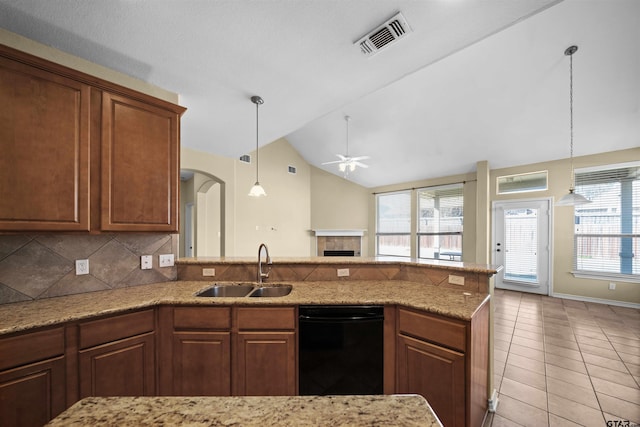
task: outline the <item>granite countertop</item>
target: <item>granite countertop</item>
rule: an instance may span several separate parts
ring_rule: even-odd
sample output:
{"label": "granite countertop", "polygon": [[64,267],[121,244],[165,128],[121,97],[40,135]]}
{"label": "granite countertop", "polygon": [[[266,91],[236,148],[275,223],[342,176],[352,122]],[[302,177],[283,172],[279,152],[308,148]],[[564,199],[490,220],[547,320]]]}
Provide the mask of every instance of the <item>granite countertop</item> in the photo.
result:
{"label": "granite countertop", "polygon": [[[413,282],[394,280],[337,280],[312,282],[286,282],[293,286],[291,293],[283,297],[259,298],[244,297],[238,298],[210,298],[196,297],[195,293],[212,285],[215,281],[175,281],[38,300],[0,305],[0,335],[91,318],[96,316],[113,314],[165,304],[182,305],[306,305],[329,304],[341,305],[350,304],[396,304],[463,320],[470,320],[477,309],[490,297],[486,294],[466,292]],[[282,283],[265,282],[264,285],[277,285]]]}
{"label": "granite countertop", "polygon": [[50,422],[47,426],[149,426],[172,425],[205,426],[353,426],[371,426],[375,425],[398,426],[442,427],[426,400],[418,395],[376,395],[372,396],[335,396],[221,397],[109,397],[105,398],[93,397],[82,399]]}

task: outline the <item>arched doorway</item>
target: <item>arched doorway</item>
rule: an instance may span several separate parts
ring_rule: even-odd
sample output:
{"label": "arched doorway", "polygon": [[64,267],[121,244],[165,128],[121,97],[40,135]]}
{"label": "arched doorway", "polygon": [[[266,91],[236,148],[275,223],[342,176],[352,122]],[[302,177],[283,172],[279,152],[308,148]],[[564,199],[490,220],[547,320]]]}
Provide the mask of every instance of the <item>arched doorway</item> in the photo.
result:
{"label": "arched doorway", "polygon": [[179,257],[186,257],[225,256],[225,217],[224,212],[225,182],[213,175],[199,170],[181,169],[180,215],[180,238]]}

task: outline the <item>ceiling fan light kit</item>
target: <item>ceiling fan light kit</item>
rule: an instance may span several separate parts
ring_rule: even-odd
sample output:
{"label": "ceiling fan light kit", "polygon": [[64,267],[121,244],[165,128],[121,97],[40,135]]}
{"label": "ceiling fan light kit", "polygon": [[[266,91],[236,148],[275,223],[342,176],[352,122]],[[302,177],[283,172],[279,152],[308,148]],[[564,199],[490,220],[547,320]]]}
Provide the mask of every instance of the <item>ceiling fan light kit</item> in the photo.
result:
{"label": "ceiling fan light kit", "polygon": [[570,75],[569,83],[570,82],[569,88],[570,98],[570,182],[569,193],[565,195],[554,204],[557,206],[575,206],[592,202],[579,194],[575,193],[575,179],[573,161],[573,145],[574,147],[573,138],[573,54],[578,50],[578,46],[572,45],[565,50],[564,54],[570,58],[569,77]]}
{"label": "ceiling fan light kit", "polygon": [[351,120],[350,116],[345,116],[346,126],[346,155],[337,154],[337,156],[340,160],[321,163],[323,165],[338,164],[339,171],[343,172],[345,179],[350,172],[354,172],[358,166],[363,168],[367,168],[369,166],[359,161],[364,160],[371,158],[369,156],[365,156],[351,157],[349,154],[349,121]]}

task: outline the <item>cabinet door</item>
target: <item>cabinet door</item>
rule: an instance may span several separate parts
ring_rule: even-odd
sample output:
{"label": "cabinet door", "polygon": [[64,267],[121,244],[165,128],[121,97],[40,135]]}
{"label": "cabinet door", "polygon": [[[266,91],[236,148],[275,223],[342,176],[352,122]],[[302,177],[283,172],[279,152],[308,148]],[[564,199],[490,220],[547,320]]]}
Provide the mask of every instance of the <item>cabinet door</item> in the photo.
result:
{"label": "cabinet door", "polygon": [[79,354],[80,375],[80,397],[95,396],[142,396],[155,395],[155,354],[154,333],[149,333],[82,350]]}
{"label": "cabinet door", "polygon": [[0,230],[89,230],[89,134],[90,94],[89,86],[0,56],[0,202]]}
{"label": "cabinet door", "polygon": [[296,353],[295,332],[273,332],[262,331],[258,332],[239,332],[237,336],[235,378],[235,394],[243,396],[260,395],[268,396],[281,395],[295,395],[297,391]]}
{"label": "cabinet door", "polygon": [[65,369],[63,356],[53,359],[10,370],[0,372],[0,419],[3,426],[42,426],[65,409]]}
{"label": "cabinet door", "polygon": [[173,337],[173,394],[184,396],[231,396],[230,337],[230,332],[174,332]]}
{"label": "cabinet door", "polygon": [[450,427],[465,425],[465,360],[463,354],[419,340],[399,334],[397,353],[397,380],[398,384],[397,393],[414,393],[419,394],[426,398],[443,425]]}
{"label": "cabinet door", "polygon": [[179,142],[179,114],[169,110],[120,96],[104,92],[102,100],[102,198],[101,229],[113,231],[178,231]]}

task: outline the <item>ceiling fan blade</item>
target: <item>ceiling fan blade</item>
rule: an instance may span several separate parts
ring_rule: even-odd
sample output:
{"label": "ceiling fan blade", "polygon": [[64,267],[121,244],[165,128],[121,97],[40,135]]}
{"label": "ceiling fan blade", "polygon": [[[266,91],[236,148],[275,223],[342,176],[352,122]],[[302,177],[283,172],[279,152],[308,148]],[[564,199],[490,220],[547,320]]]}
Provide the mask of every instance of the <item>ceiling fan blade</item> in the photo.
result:
{"label": "ceiling fan blade", "polygon": [[369,166],[365,164],[361,163],[357,161],[353,161],[355,162],[351,162],[357,166],[364,168],[368,168]]}
{"label": "ceiling fan blade", "polygon": [[321,164],[323,165],[327,165],[332,164],[343,163],[343,161],[341,160],[337,160],[335,161],[325,162]]}
{"label": "ceiling fan blade", "polygon": [[352,157],[351,160],[354,161],[365,160],[370,159],[370,156],[359,156],[357,157]]}

